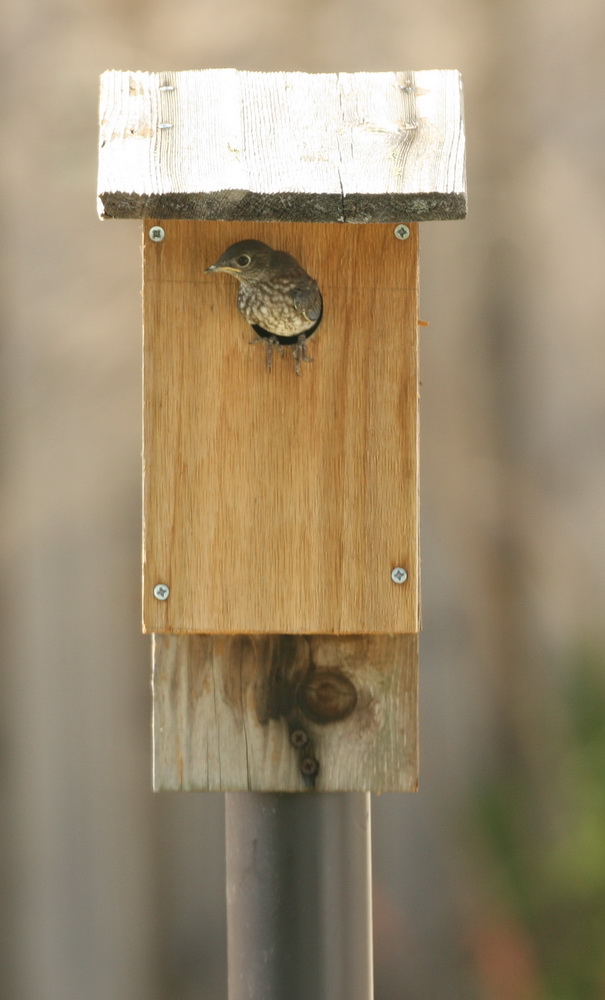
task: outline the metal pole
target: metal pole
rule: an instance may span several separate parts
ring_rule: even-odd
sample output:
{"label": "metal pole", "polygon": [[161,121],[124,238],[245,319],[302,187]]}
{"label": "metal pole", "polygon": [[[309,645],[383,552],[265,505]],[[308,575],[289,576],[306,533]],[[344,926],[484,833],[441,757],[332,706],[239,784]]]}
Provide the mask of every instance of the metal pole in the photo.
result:
{"label": "metal pole", "polygon": [[373,1000],[372,959],[370,793],[235,793],[226,793],[227,896],[229,1000]]}

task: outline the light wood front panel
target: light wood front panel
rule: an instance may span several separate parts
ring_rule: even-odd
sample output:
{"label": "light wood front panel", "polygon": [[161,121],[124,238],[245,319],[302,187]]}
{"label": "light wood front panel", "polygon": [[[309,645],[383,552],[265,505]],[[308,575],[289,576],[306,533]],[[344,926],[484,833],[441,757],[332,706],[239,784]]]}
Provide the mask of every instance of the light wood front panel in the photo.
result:
{"label": "light wood front panel", "polygon": [[[144,425],[144,628],[152,632],[356,634],[414,632],[418,630],[417,476],[417,225],[410,225],[410,239],[397,240],[390,225],[162,221],[166,239],[155,244],[144,228]],[[313,360],[297,378],[291,353],[275,357],[272,374],[266,370],[264,344],[250,345],[254,333],[236,309],[236,281],[226,275],[208,275],[203,272],[230,243],[250,236],[291,252],[318,281],[324,297],[324,319],[308,346]],[[157,601],[152,591],[158,582],[171,587],[168,601]],[[408,571],[406,584],[394,584],[390,572],[399,565]]]}

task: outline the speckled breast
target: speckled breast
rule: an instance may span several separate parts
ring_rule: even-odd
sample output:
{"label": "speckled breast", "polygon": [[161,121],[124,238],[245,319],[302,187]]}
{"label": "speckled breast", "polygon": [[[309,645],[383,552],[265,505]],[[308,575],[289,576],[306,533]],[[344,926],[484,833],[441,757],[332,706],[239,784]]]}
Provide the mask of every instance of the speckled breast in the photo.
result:
{"label": "speckled breast", "polygon": [[237,300],[238,308],[250,324],[256,324],[271,333],[283,336],[292,336],[306,331],[313,325],[305,315],[296,308],[293,302],[291,281],[285,277],[270,282],[240,283]]}

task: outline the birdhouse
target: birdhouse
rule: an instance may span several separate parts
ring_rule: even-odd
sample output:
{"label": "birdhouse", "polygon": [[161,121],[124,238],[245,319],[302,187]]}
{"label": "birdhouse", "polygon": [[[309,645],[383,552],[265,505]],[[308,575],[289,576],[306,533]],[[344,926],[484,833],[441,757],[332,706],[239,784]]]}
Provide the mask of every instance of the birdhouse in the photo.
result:
{"label": "birdhouse", "polygon": [[208,72],[107,72],[102,76],[99,199],[102,218],[140,218],[143,224],[144,375],[144,464],[143,625],[153,641],[154,781],[155,789],[352,790],[413,790],[417,783],[417,673],[419,617],[418,480],[418,223],[463,217],[466,209],[461,83],[456,71],[333,74]]}

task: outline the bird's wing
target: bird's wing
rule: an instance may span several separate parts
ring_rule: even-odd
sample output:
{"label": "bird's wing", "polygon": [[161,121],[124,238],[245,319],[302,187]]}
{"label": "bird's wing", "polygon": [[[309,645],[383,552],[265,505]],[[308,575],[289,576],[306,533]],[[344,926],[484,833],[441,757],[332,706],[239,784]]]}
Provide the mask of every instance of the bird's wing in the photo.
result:
{"label": "bird's wing", "polygon": [[309,321],[313,323],[318,321],[322,312],[322,298],[316,282],[294,287],[291,293],[296,309],[302,313]]}

